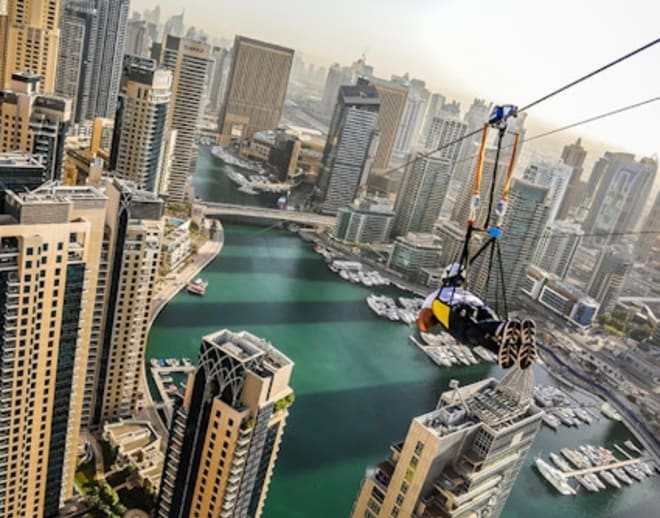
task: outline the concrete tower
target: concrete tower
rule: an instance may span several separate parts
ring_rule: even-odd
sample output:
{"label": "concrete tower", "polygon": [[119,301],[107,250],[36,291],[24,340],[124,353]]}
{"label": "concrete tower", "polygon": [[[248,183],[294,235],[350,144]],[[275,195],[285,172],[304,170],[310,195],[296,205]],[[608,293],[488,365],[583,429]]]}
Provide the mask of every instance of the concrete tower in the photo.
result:
{"label": "concrete tower", "polygon": [[359,186],[365,182],[377,145],[377,124],[380,101],[375,87],[365,84],[353,86],[341,86],[328,135],[316,188],[315,199],[323,212],[334,213],[340,208],[350,205],[356,196]]}
{"label": "concrete tower", "polygon": [[582,237],[584,233],[578,224],[560,221],[556,221],[548,224],[544,231],[534,255],[533,263],[546,271],[554,274],[563,279],[565,278],[572,265],[576,252],[582,241]]}
{"label": "concrete tower", "polygon": [[533,379],[531,369],[524,371],[513,369],[499,382],[493,378],[459,388],[457,380],[452,382],[455,390],[442,393],[436,409],[412,419],[405,441],[392,444],[390,456],[375,466],[368,468],[352,512],[352,518],[435,517],[451,518],[480,516],[494,518],[499,517],[541,424],[542,411],[534,406],[532,398]]}
{"label": "concrete tower", "polygon": [[174,415],[155,515],[159,518],[192,518],[196,516],[261,517],[288,413],[287,407],[294,401],[289,383],[294,363],[266,341],[244,331],[239,333],[223,330],[203,337],[196,373],[190,376],[183,402]]}
{"label": "concrete tower", "polygon": [[533,160],[523,172],[523,179],[532,183],[549,188],[548,201],[550,208],[550,212],[548,216],[548,223],[554,222],[566,195],[573,173],[572,167],[565,165],[561,161],[555,162],[551,162],[543,160]]}
{"label": "concrete tower", "polygon": [[610,311],[614,306],[622,291],[626,276],[632,268],[634,259],[632,245],[614,245],[603,248],[597,260],[586,290],[588,294],[600,303],[602,312]]}
{"label": "concrete tower", "polygon": [[241,36],[236,36],[232,50],[231,64],[224,101],[219,117],[220,145],[226,145],[232,138],[241,139],[250,138],[255,132],[263,130],[273,130],[278,127],[285,96],[294,53],[292,49],[287,48]]}
{"label": "concrete tower", "polygon": [[583,167],[587,152],[581,144],[581,140],[579,137],[574,144],[567,145],[563,149],[561,157],[564,164],[573,168],[573,172],[568,185],[567,191],[556,215],[556,219],[563,220],[569,216],[569,212],[576,207],[581,204],[581,199],[584,193],[585,184],[582,180]]}

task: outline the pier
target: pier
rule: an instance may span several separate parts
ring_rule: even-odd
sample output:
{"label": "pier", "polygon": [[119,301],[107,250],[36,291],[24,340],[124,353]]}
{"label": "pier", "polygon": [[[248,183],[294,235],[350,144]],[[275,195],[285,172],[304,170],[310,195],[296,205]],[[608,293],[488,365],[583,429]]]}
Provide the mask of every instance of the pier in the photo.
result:
{"label": "pier", "polygon": [[152,405],[157,409],[162,409],[165,414],[168,427],[171,422],[172,416],[172,404],[170,398],[170,394],[167,390],[161,376],[176,373],[188,374],[195,371],[195,367],[192,365],[166,366],[158,366],[158,367],[151,365],[151,375],[163,403]]}
{"label": "pier", "polygon": [[608,464],[604,464],[583,469],[566,472],[562,472],[563,475],[567,477],[572,477],[579,476],[591,473],[597,473],[601,471],[618,468],[633,464],[638,464],[646,461],[651,459],[646,457],[642,458],[631,458],[627,460],[620,461]]}

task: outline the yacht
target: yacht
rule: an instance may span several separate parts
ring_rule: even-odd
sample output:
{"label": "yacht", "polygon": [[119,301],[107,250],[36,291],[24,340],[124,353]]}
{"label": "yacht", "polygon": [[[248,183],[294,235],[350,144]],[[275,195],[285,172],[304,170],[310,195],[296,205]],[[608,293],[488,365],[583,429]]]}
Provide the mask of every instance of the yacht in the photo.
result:
{"label": "yacht", "polygon": [[549,455],[552,462],[561,470],[565,472],[573,471],[572,470],[572,469],[568,463],[559,455],[553,452],[552,451]]}
{"label": "yacht", "polygon": [[475,354],[485,362],[494,363],[497,361],[497,358],[488,350],[481,346],[477,346],[472,349],[473,353]]}
{"label": "yacht", "polygon": [[609,485],[618,489],[620,489],[621,485],[615,476],[610,472],[606,470],[599,472],[599,476],[603,478]]}
{"label": "yacht", "polygon": [[625,446],[630,450],[636,453],[641,454],[642,454],[642,451],[631,441],[633,440],[626,440],[624,443]]}
{"label": "yacht", "polygon": [[602,490],[607,489],[605,485],[595,473],[589,473],[584,475],[584,478],[588,480],[593,484],[596,486],[597,490]]}
{"label": "yacht", "polygon": [[208,282],[200,278],[196,278],[193,282],[188,283],[186,288],[189,293],[196,295],[203,296],[206,292],[208,286]]}
{"label": "yacht", "polygon": [[580,476],[575,476],[575,479],[586,489],[591,492],[598,492],[598,488],[593,482],[593,481],[588,478],[584,475]]}
{"label": "yacht", "polygon": [[641,462],[638,466],[641,471],[646,475],[650,477],[651,476],[653,475],[653,470],[651,466],[644,462]]}
{"label": "yacht", "polygon": [[535,464],[538,470],[545,479],[563,495],[575,495],[576,493],[575,489],[569,484],[567,478],[558,470],[554,468],[538,457],[535,460]]}
{"label": "yacht", "polygon": [[475,357],[472,351],[469,347],[462,347],[464,354],[472,366],[473,365],[477,365],[479,364],[479,360]]}
{"label": "yacht", "polygon": [[613,420],[618,421],[622,421],[623,419],[621,415],[609,402],[604,402],[600,409],[603,414],[607,417]]}
{"label": "yacht", "polygon": [[627,474],[629,475],[633,478],[639,481],[642,481],[645,477],[641,470],[635,465],[630,464],[623,467]]}
{"label": "yacht", "polygon": [[565,411],[565,410],[562,409],[557,411],[557,415],[560,420],[564,425],[569,426],[578,426],[578,425],[575,419],[569,416]]}
{"label": "yacht", "polygon": [[162,376],[161,379],[162,382],[165,383],[173,383],[173,378],[170,376]]}
{"label": "yacht", "polygon": [[249,195],[258,195],[259,193],[247,185],[243,185],[238,188],[238,191]]}
{"label": "yacht", "polygon": [[561,424],[559,419],[554,415],[546,412],[542,417],[543,423],[554,430],[556,430],[560,424]]}
{"label": "yacht", "polygon": [[592,419],[587,411],[581,408],[575,408],[574,411],[575,415],[586,424],[592,424]]}
{"label": "yacht", "polygon": [[617,479],[624,483],[628,485],[631,485],[633,481],[631,479],[622,468],[615,468],[611,470],[613,474],[617,477]]}
{"label": "yacht", "polygon": [[560,451],[565,458],[573,464],[576,468],[581,469],[585,469],[591,467],[588,459],[576,451],[568,448],[562,448]]}

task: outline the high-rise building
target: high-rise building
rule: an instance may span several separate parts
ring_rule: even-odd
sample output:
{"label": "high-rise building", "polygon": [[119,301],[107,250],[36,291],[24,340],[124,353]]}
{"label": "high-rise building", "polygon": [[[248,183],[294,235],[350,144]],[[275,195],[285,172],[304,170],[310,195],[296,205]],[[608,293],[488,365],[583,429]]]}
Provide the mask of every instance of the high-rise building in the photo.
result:
{"label": "high-rise building", "polygon": [[590,209],[584,224],[585,232],[599,234],[598,241],[603,244],[608,244],[612,241],[611,234],[630,232],[635,230],[652,189],[657,171],[657,161],[653,158],[646,158],[636,161],[634,155],[626,153],[614,153],[606,152],[598,161],[595,166],[589,183],[593,186],[593,196]]}
{"label": "high-rise building", "polygon": [[[515,306],[521,284],[546,225],[549,212],[548,199],[548,188],[530,183],[516,178],[512,183],[509,205],[502,224],[504,232],[499,240],[501,253],[501,265],[494,261],[491,272],[489,265],[488,253],[484,253],[475,264],[473,271],[474,281],[472,288],[487,301],[503,301],[504,295],[510,306]],[[505,279],[505,286],[501,285],[501,278]],[[500,275],[500,265],[502,270],[502,275]]]}
{"label": "high-rise building", "polygon": [[174,414],[155,516],[159,518],[192,518],[196,516],[261,517],[288,413],[287,407],[294,401],[289,383],[294,363],[266,341],[244,331],[239,333],[223,330],[203,337],[197,369],[188,382],[184,401]]}
{"label": "high-rise building", "polygon": [[[425,135],[425,143],[424,147],[428,150],[437,149],[457,140],[461,139],[467,130],[467,123],[460,121],[460,105],[455,101],[451,103],[443,105],[438,111],[438,115],[433,117],[429,126],[428,131]],[[456,144],[446,149],[439,150],[440,155],[450,159],[455,162],[460,154],[461,144]]]}
{"label": "high-rise building", "polygon": [[212,51],[212,57],[214,60],[209,82],[208,109],[212,114],[218,114],[221,108],[227,81],[230,65],[230,52],[224,48],[215,46]]}
{"label": "high-rise building", "polygon": [[344,85],[351,85],[355,83],[356,79],[354,72],[350,67],[344,67],[335,62],[333,65],[329,67],[322,96],[321,105],[322,111],[326,114],[330,116],[332,115],[340,87]]}
{"label": "high-rise building", "polygon": [[550,210],[548,217],[548,223],[555,221],[560,207],[566,195],[573,172],[573,168],[561,162],[552,162],[544,160],[533,160],[523,172],[523,179],[532,183],[549,188],[548,199]]}
{"label": "high-rise building", "polygon": [[356,196],[359,186],[365,182],[377,147],[377,124],[380,101],[375,86],[366,84],[351,86],[344,86],[340,88],[324,152],[321,169],[317,181],[315,199],[323,212],[335,213],[339,208],[350,205]]}
{"label": "high-rise building", "polygon": [[[379,142],[374,159],[373,166],[374,170],[383,170],[388,168],[398,130],[403,114],[408,93],[406,88],[396,83],[379,79],[371,76],[367,81],[376,88],[380,101],[377,125],[379,132]],[[364,81],[360,79],[357,81]]]}
{"label": "high-rise building", "polygon": [[180,38],[184,36],[184,18],[185,10],[181,10],[183,11],[178,15],[173,15],[167,19],[165,23],[164,30],[164,36],[170,35],[175,37]]}
{"label": "high-rise building", "polygon": [[93,113],[89,106],[93,75],[93,59],[95,55],[98,19],[95,4],[90,1],[72,1],[65,4],[60,16],[60,35],[55,92],[72,100],[73,118],[74,122],[80,122],[91,117]]}
{"label": "high-rise building", "polygon": [[410,232],[430,233],[441,211],[451,176],[452,167],[453,163],[451,159],[441,156],[442,151],[428,156],[418,155],[417,160],[409,165],[404,177],[396,199],[394,210],[396,214],[392,228],[392,236],[402,236]]}
{"label": "high-rise building", "polygon": [[421,282],[428,278],[428,271],[437,269],[440,265],[439,260],[441,256],[442,248],[438,238],[432,234],[416,233],[411,232],[404,236],[398,236],[395,241],[388,262],[388,267],[401,273],[407,278],[414,281]]}
{"label": "high-rise building", "polygon": [[658,193],[642,228],[642,233],[639,237],[636,246],[636,257],[642,262],[650,262],[654,264],[660,263],[660,193]]}
{"label": "high-rise building", "polygon": [[127,25],[125,43],[125,54],[147,57],[149,56],[152,41],[148,29],[146,20],[132,19],[127,22]]}
{"label": "high-rise building", "polygon": [[600,303],[601,307],[601,311],[606,312],[611,310],[617,302],[623,288],[626,276],[632,268],[634,260],[632,245],[613,245],[604,247],[598,257],[586,290],[588,294]]}
{"label": "high-rise building", "polygon": [[[167,121],[171,94],[172,74],[169,70],[157,69],[155,61],[142,58],[136,63],[128,63],[125,68],[114,126],[116,136],[112,144],[111,159],[118,178],[133,181],[139,189],[154,192],[161,192],[161,179],[163,175],[163,168],[167,165],[165,154],[168,131]],[[130,60],[130,56],[125,56],[125,60]]]}
{"label": "high-rise building", "polygon": [[110,153],[113,137],[114,123],[114,119],[96,118],[94,120],[91,139],[90,150],[92,154],[99,154],[100,150],[103,150],[103,153]]}
{"label": "high-rise building", "polygon": [[383,243],[388,240],[394,215],[391,203],[381,199],[363,198],[355,201],[351,206],[340,208],[337,212],[337,220],[333,233],[336,239],[350,243]]}
{"label": "high-rise building", "polygon": [[129,7],[129,0],[96,0],[96,6],[98,19],[96,48],[94,53],[92,89],[90,99],[90,109],[89,120],[95,117],[114,118],[115,110],[121,76]]}
{"label": "high-rise building", "polygon": [[90,382],[96,378],[97,389],[94,394],[94,421],[99,424],[105,421],[132,415],[136,410],[138,401],[140,380],[143,367],[147,333],[150,323],[154,283],[156,278],[163,227],[161,219],[163,214],[163,202],[155,193],[136,189],[131,183],[116,179],[107,182],[105,193],[108,199],[106,243],[107,276],[105,294],[105,318],[102,343],[96,364],[88,364],[87,378]]}
{"label": "high-rise building", "polygon": [[167,201],[181,202],[186,199],[189,180],[194,170],[197,157],[195,139],[203,107],[204,92],[207,86],[209,70],[212,63],[210,46],[206,43],[180,38],[168,35],[165,43],[161,48],[159,62],[161,66],[172,72],[172,97],[170,104],[168,119],[168,127],[177,132],[167,186]]}
{"label": "high-rise building", "polygon": [[404,83],[408,89],[408,93],[404,109],[394,144],[394,151],[400,155],[405,155],[414,147],[418,144],[419,139],[426,111],[426,106],[430,95],[423,81],[414,79]]}
{"label": "high-rise building", "polygon": [[541,424],[542,411],[533,404],[532,391],[534,382],[531,369],[524,371],[512,368],[501,381],[491,378],[460,388],[456,380],[450,384],[455,390],[442,393],[436,409],[416,417],[412,421],[404,441],[391,444],[391,455],[381,463],[367,469],[351,518],[417,517],[422,518],[499,517]]}
{"label": "high-rise building", "polygon": [[421,133],[422,141],[426,140],[434,117],[439,116],[441,110],[445,104],[446,99],[444,95],[437,93],[432,93],[429,99],[426,113]]}
{"label": "high-rise building", "polygon": [[559,278],[564,279],[571,267],[577,250],[581,243],[584,233],[578,224],[562,221],[556,221],[548,224],[545,229],[534,254],[533,263],[548,272],[557,275]]}
{"label": "high-rise building", "polygon": [[76,375],[86,366],[89,345],[93,332],[93,305],[102,247],[103,221],[106,199],[92,187],[63,187],[46,184],[43,188],[27,193],[7,191],[0,238],[4,258],[0,274],[0,297],[3,309],[2,328],[3,355],[1,359],[0,390],[3,411],[0,415],[0,426],[4,431],[0,440],[0,479],[0,515],[8,517],[55,516],[62,503],[73,496],[74,482],[84,388],[84,377]]}
{"label": "high-rise building", "polygon": [[4,194],[6,190],[11,190],[17,192],[21,192],[35,189],[44,183],[49,179],[47,175],[44,166],[29,153],[23,152],[4,152],[0,154],[0,211],[4,205]]}
{"label": "high-rise building", "polygon": [[58,24],[60,16],[61,0],[11,0],[6,3],[6,19],[0,14],[4,20],[0,22],[0,54],[0,70],[3,74],[1,87],[10,89],[13,81],[12,76],[15,72],[27,72],[40,76],[44,92],[53,93],[55,85],[59,32]]}
{"label": "high-rise building", "polygon": [[230,70],[223,105],[220,113],[218,125],[221,145],[226,145],[232,138],[243,139],[249,138],[256,132],[262,130],[274,130],[278,126],[286,93],[294,50],[242,36],[236,36],[232,50]]}
{"label": "high-rise building", "polygon": [[564,147],[562,153],[561,158],[564,164],[573,168],[573,172],[568,185],[567,191],[557,213],[556,218],[560,220],[566,219],[569,215],[570,211],[580,204],[583,193],[584,184],[582,180],[582,176],[584,163],[587,153],[581,143],[581,138],[578,138],[576,142]]}
{"label": "high-rise building", "polygon": [[29,152],[45,167],[49,179],[56,179],[60,177],[63,162],[65,138],[71,117],[71,100],[57,96],[41,94],[39,76],[29,73],[14,73],[11,88],[0,91],[0,119],[3,123],[0,127],[0,152],[23,151]]}

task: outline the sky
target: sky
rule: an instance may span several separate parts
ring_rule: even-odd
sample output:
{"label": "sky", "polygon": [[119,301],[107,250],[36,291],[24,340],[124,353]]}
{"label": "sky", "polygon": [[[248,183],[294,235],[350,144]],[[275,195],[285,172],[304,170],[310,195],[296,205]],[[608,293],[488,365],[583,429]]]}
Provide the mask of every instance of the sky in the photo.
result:
{"label": "sky", "polygon": [[[349,64],[365,53],[376,74],[382,77],[409,72],[411,76],[425,80],[429,90],[458,98],[464,111],[475,96],[502,104],[524,105],[576,78],[660,36],[660,2],[651,0],[351,0],[131,0],[131,9],[140,11],[160,4],[162,23],[170,15],[185,9],[185,26],[195,25],[213,36],[229,38],[241,34],[291,47],[301,52],[305,61],[326,66],[334,62]],[[557,127],[651,98],[660,96],[660,49],[659,45],[530,110],[528,122]],[[585,126],[579,132],[586,137],[640,155],[660,154],[660,100],[639,109]]]}

